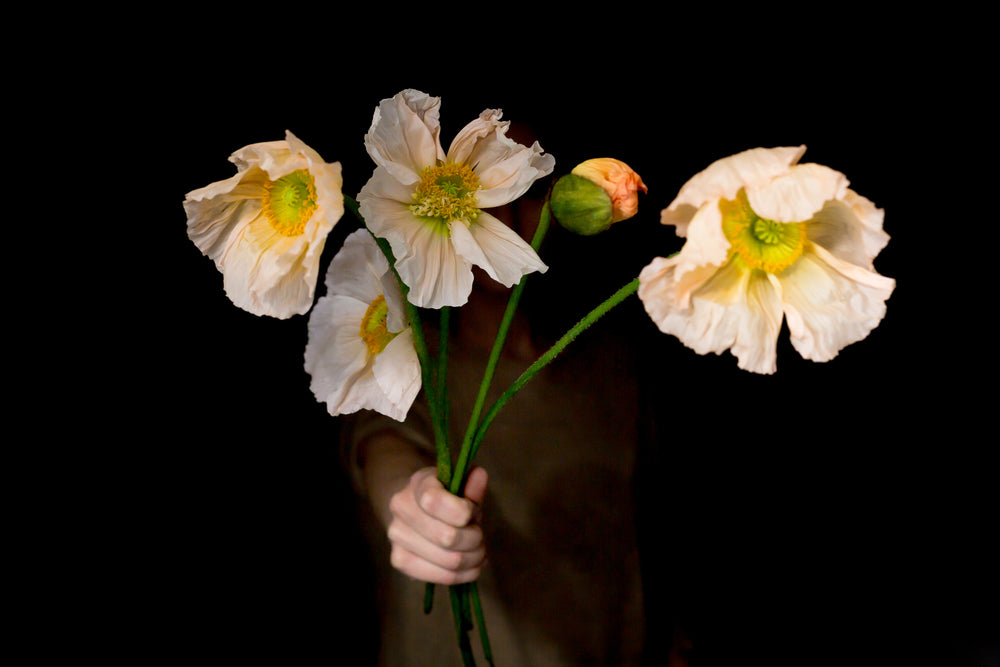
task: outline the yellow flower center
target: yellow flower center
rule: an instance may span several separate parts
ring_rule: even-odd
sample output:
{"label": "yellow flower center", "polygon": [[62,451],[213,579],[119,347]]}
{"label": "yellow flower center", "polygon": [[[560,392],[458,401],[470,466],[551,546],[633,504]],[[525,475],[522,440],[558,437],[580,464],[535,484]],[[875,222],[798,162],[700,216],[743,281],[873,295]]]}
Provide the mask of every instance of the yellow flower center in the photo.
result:
{"label": "yellow flower center", "polygon": [[469,224],[478,217],[479,210],[476,204],[476,192],[480,186],[478,177],[467,164],[444,163],[424,169],[413,195],[414,202],[410,207],[411,212],[418,217],[446,232],[448,222],[459,220]]}
{"label": "yellow flower center", "polygon": [[380,354],[384,349],[398,334],[389,332],[387,328],[388,305],[383,295],[379,295],[370,305],[361,321],[360,330],[360,336],[365,343],[371,355]]}
{"label": "yellow flower center", "polygon": [[782,223],[759,217],[750,207],[745,191],[741,188],[735,200],[720,200],[719,206],[722,214],[722,229],[730,245],[729,253],[750,270],[758,269],[770,273],[779,273],[789,267],[801,256],[806,240],[805,222]]}
{"label": "yellow flower center", "polygon": [[286,236],[296,236],[302,234],[308,221],[317,207],[317,198],[312,175],[306,169],[294,171],[274,181],[268,181],[265,185],[265,192],[262,203],[262,209],[272,227],[279,233]]}

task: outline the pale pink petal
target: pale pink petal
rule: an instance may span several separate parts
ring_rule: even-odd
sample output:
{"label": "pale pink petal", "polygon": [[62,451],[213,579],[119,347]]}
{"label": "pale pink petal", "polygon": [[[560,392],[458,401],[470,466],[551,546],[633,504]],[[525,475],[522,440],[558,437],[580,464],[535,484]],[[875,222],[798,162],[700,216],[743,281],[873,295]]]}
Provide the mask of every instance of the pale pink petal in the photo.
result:
{"label": "pale pink petal", "polygon": [[716,270],[702,272],[702,282],[684,288],[683,293],[689,294],[686,307],[680,307],[674,271],[677,262],[661,258],[648,265],[640,274],[639,296],[651,318],[662,332],[675,336],[684,344],[699,354],[721,353],[729,349],[738,358],[740,368],[759,373],[772,374],[776,367],[776,344],[782,320],[780,295],[764,276],[741,270],[731,262]]}
{"label": "pale pink petal", "polygon": [[373,370],[373,375],[381,393],[385,398],[389,407],[379,411],[399,421],[404,419],[421,387],[421,371],[415,348],[412,330],[407,328],[393,339],[375,359]]}
{"label": "pale pink petal", "polygon": [[447,161],[462,164],[467,164],[471,167],[475,167],[483,156],[489,152],[489,146],[496,144],[498,140],[497,135],[504,136],[509,126],[509,121],[501,121],[502,111],[498,109],[488,109],[481,112],[480,116],[469,123],[458,133],[452,141],[447,152]]}
{"label": "pale pink petal", "polygon": [[544,154],[539,144],[535,142],[529,149],[506,136],[509,122],[500,122],[500,110],[486,110],[474,121],[468,124],[456,137],[449,148],[447,159],[452,162],[470,165],[480,180],[481,188],[477,193],[477,203],[480,208],[493,208],[509,203],[524,194],[535,181],[551,173],[554,167],[554,157]]}
{"label": "pale pink petal", "polygon": [[417,219],[405,204],[392,200],[359,195],[360,210],[373,234],[388,241],[396,260],[395,267],[402,281],[409,287],[408,300],[419,307],[438,308],[445,306],[461,306],[466,302],[471,291],[473,276],[470,263],[457,255],[447,232],[435,225]]}
{"label": "pale pink petal", "polygon": [[388,199],[408,206],[413,204],[414,184],[404,184],[392,176],[390,172],[382,167],[376,167],[371,177],[362,188],[358,196],[359,204],[368,199]]}
{"label": "pale pink petal", "polygon": [[774,177],[787,171],[789,167],[797,162],[805,151],[805,146],[797,147],[755,148],[716,161],[684,184],[675,199],[661,214],[661,223],[677,225],[677,235],[684,237],[687,233],[687,225],[698,209],[707,202],[716,201],[721,198],[733,199],[740,188],[747,186],[753,187],[768,182]]}
{"label": "pale pink petal", "polygon": [[727,260],[730,244],[722,230],[722,215],[717,202],[713,201],[700,208],[691,219],[687,229],[688,237],[680,254],[678,269],[679,278],[691,270],[700,273],[705,266],[719,267]]}
{"label": "pale pink petal", "polygon": [[471,291],[473,276],[470,263],[457,255],[448,233],[434,225],[417,219],[406,206],[389,200],[371,199],[362,204],[362,213],[375,235],[388,241],[396,261],[395,266],[401,280],[409,287],[408,300],[419,307],[438,308],[445,306],[461,306],[466,302]]}
{"label": "pale pink petal", "polygon": [[370,303],[375,295],[381,294],[384,289],[382,279],[387,272],[391,275],[387,260],[373,240],[367,229],[358,229],[346,237],[341,248],[333,258],[328,269],[325,282],[328,295],[340,295],[352,297],[359,301]]}
{"label": "pale pink petal", "polygon": [[807,223],[807,235],[811,242],[823,248],[841,260],[855,265],[872,269],[874,259],[889,240],[889,236],[882,230],[883,211],[874,207],[868,200],[848,191],[844,200],[827,202]]}
{"label": "pale pink petal", "polygon": [[391,98],[382,100],[374,113],[371,128],[364,138],[366,149],[376,164],[384,168],[400,183],[409,184],[417,182],[422,169],[433,165],[445,156],[440,144],[439,99],[414,90],[405,90]]}
{"label": "pale pink petal", "polygon": [[747,200],[752,210],[759,216],[766,219],[784,223],[807,221],[829,201],[842,198],[847,191],[848,181],[843,174],[827,167],[816,164],[800,164],[792,167],[786,172],[775,176],[765,183],[746,185]]}
{"label": "pale pink petal", "polygon": [[367,347],[359,335],[359,327],[369,304],[344,296],[334,295],[320,299],[309,316],[308,339],[305,354],[305,369],[311,376],[310,388],[318,400],[327,404],[328,410],[332,415],[343,414],[356,411],[363,400],[358,394],[367,394],[363,387],[356,387],[366,375],[370,375]]}
{"label": "pale pink petal", "polygon": [[894,280],[841,260],[819,246],[814,246],[779,278],[783,289],[784,307],[793,346],[805,358],[815,361],[827,361],[837,355],[845,346],[863,339],[880,323],[886,312],[886,302],[896,285]]}
{"label": "pale pink petal", "polygon": [[488,213],[481,212],[474,223],[467,228],[462,222],[451,223],[453,245],[458,255],[482,269],[494,280],[508,287],[518,283],[524,275],[534,272],[544,272],[548,269],[528,243],[503,223]]}
{"label": "pale pink petal", "polygon": [[232,235],[251,222],[260,214],[260,201],[263,195],[263,187],[266,177],[258,171],[256,175],[240,172],[229,178],[192,191],[186,195],[183,205],[187,218],[187,234],[202,253],[214,260],[217,269],[221,271],[224,267],[220,260],[228,244],[232,242]]}

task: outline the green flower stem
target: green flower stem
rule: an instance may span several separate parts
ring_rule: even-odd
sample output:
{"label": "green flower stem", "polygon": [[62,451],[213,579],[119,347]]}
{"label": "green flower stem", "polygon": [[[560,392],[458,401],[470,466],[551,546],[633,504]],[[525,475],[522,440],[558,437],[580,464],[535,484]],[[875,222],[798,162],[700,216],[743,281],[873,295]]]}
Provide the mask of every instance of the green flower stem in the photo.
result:
{"label": "green flower stem", "polygon": [[[447,377],[448,347],[450,324],[450,307],[446,306],[440,309],[439,343],[436,376],[437,403],[439,407],[438,416],[431,421],[440,422],[441,439],[435,436],[438,444],[436,448],[438,477],[442,484],[447,487],[450,483],[451,469],[452,465],[447,425],[449,420],[450,404],[447,388]],[[433,583],[428,582],[425,587],[423,606],[424,613],[429,614],[433,607],[433,603],[435,587]]]}
{"label": "green flower stem", "polygon": [[439,452],[439,457],[443,454],[447,455],[446,469],[443,477],[441,461],[439,464],[439,479],[446,485],[450,482],[451,470],[450,445],[448,441],[448,431],[447,426],[450,416],[450,403],[447,386],[448,346],[449,342],[451,307],[445,306],[440,309],[438,357],[436,371],[436,388],[444,441],[443,452]]}
{"label": "green flower stem", "polygon": [[[422,380],[429,406],[436,447],[438,475],[441,480],[450,480],[452,473],[452,463],[447,440],[447,431],[444,420],[447,412],[440,403],[445,392],[436,390],[435,366],[431,362],[430,355],[427,345],[419,309],[407,299],[409,288],[400,278],[395,268],[395,258],[387,241],[374,235],[369,231],[385,256],[402,290],[403,300],[414,339],[415,348],[421,368]],[[367,225],[356,201],[344,194],[344,204],[367,230]]]}
{"label": "green flower stem", "polygon": [[[405,307],[414,338],[414,343],[421,370],[422,381],[428,403],[435,442],[437,475],[444,485],[449,485],[452,474],[452,461],[447,437],[448,401],[446,389],[447,340],[450,312],[445,308],[441,313],[441,327],[439,352],[436,364],[432,364],[425,336],[419,309],[408,301],[407,296],[409,289],[399,276],[395,268],[395,259],[388,241],[371,234],[385,256],[401,288]],[[367,225],[356,200],[344,195],[344,204],[367,230]],[[434,585],[429,582],[425,588],[423,607],[425,613],[430,613],[433,607]]]}
{"label": "green flower stem", "polygon": [[471,622],[468,609],[468,599],[466,595],[466,585],[459,584],[449,588],[454,621],[460,650],[465,667],[475,667],[475,662],[468,633],[471,628]]}
{"label": "green flower stem", "polygon": [[[480,424],[471,443],[469,460],[474,456],[491,423],[498,413],[515,394],[522,388],[540,371],[551,362],[574,340],[585,330],[613,308],[621,303],[628,297],[637,292],[640,280],[636,278],[621,288],[584,317],[566,333],[545,353],[528,368],[522,374],[493,404]],[[455,472],[455,478],[463,476],[465,472],[461,460]]]}
{"label": "green flower stem", "polygon": [[479,595],[478,588],[474,581],[469,587],[469,597],[475,617],[479,632],[480,639],[485,657],[488,663],[492,666],[494,662],[490,643],[485,623],[485,617],[483,612]]}
{"label": "green flower stem", "polygon": [[[512,290],[496,336],[470,417],[469,422],[455,468],[463,473],[454,475],[451,481],[450,492],[457,494],[464,487],[465,479],[464,473],[472,457],[472,444],[483,408],[515,313],[528,277],[524,277]],[[538,251],[550,225],[551,218],[548,201],[546,201],[541,211],[538,224],[531,242],[533,250]]]}

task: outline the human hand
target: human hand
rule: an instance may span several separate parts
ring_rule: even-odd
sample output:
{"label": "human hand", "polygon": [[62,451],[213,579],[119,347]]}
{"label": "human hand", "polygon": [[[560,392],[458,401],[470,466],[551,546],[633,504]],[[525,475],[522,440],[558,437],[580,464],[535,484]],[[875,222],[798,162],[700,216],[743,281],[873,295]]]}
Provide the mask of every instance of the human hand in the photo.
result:
{"label": "human hand", "polygon": [[421,468],[411,476],[406,486],[390,498],[389,507],[391,518],[386,532],[392,545],[390,559],[393,567],[413,578],[432,583],[448,585],[472,582],[478,578],[485,560],[485,549],[483,533],[480,523],[480,507],[485,495],[488,477],[485,470],[479,467],[471,469],[466,485],[464,498],[450,493],[437,478],[435,467]]}

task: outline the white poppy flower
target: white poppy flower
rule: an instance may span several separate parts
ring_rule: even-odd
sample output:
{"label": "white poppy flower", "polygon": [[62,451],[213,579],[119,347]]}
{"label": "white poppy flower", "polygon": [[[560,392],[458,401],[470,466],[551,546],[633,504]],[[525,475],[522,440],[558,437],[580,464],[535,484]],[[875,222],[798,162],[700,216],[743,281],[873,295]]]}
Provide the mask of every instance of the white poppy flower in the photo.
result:
{"label": "white poppy flower", "polygon": [[409,288],[409,301],[420,307],[460,306],[466,302],[473,283],[472,264],[480,267],[493,279],[510,288],[527,273],[548,270],[531,247],[516,232],[482,209],[497,207],[517,199],[538,179],[552,172],[555,158],[544,154],[537,142],[528,149],[505,136],[509,122],[500,122],[500,110],[486,110],[456,136],[446,154],[440,141],[439,100],[416,90],[405,90],[377,106],[369,133],[365,137],[366,148],[377,165],[372,177],[358,195],[359,208],[373,234],[390,242],[400,277]]}
{"label": "white poppy flower", "polygon": [[285,140],[248,145],[230,156],[238,171],[233,177],[187,193],[184,203],[189,237],[203,253],[212,259],[223,276],[225,292],[235,305],[254,314],[285,318],[304,313],[311,307],[318,278],[319,262],[327,236],[344,212],[340,163],[327,163],[314,151],[287,131]]}
{"label": "white poppy flower", "polygon": [[657,258],[640,272],[639,296],[648,314],[663,332],[674,335],[699,354],[731,350],[742,369],[767,375],[776,371],[776,345],[783,318],[787,321],[793,346],[806,360],[829,361],[848,345],[863,339],[881,322],[896,281],[876,273],[872,262],[890,238],[882,229],[884,212],[851,190],[844,175],[818,164],[796,164],[805,150],[805,146],[750,150],[718,161],[688,181],[661,215],[662,223],[676,225],[678,235],[688,238],[680,252],[669,258]]}
{"label": "white poppy flower", "polygon": [[325,281],[326,295],[318,300],[309,318],[305,368],[311,377],[311,389],[319,401],[325,402],[331,415],[352,413],[362,409],[371,409],[400,421],[404,419],[421,386],[421,372],[411,329],[407,324],[401,288],[384,255],[366,228],[350,234],[330,264]]}

